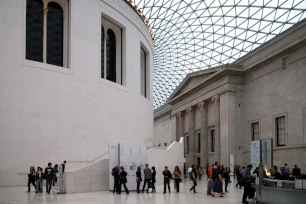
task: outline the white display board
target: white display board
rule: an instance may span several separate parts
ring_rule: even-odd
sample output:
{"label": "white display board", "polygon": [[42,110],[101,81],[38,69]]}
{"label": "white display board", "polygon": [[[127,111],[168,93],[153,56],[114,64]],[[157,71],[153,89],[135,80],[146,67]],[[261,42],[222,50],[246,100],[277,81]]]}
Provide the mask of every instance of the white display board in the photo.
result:
{"label": "white display board", "polygon": [[127,188],[130,190],[136,190],[137,188],[136,179],[136,175],[137,167],[140,166],[142,171],[142,178],[143,176],[143,170],[145,167],[146,162],[147,164],[147,148],[145,144],[132,144],[120,143],[119,145],[119,149],[120,153],[119,156],[119,160],[120,166],[123,166],[128,175],[127,178],[128,182],[127,183]]}
{"label": "white display board", "polygon": [[252,171],[251,169],[251,174],[258,166],[259,168],[260,162],[261,152],[260,147],[260,143],[261,141],[259,140],[254,141],[250,142],[250,162],[253,166]]}
{"label": "white display board", "polygon": [[112,173],[112,169],[117,165],[119,165],[119,144],[117,143],[112,143],[114,144],[109,144],[109,176],[109,190],[113,190],[114,184],[114,179],[111,173]]}

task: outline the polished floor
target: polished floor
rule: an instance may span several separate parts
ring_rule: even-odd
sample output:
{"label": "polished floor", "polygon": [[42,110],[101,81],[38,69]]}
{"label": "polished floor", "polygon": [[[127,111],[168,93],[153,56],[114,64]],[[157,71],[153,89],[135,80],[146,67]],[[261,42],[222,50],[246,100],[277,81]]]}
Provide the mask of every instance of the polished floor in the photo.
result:
{"label": "polished floor", "polygon": [[[236,188],[234,182],[229,185],[228,190],[229,192],[221,199],[218,195],[214,198],[206,195],[206,180],[202,181],[198,181],[197,192],[196,194],[188,192],[191,185],[191,181],[184,181],[180,186],[180,193],[173,192],[173,183],[171,183],[171,193],[162,194],[163,186],[161,185],[157,185],[157,193],[142,193],[138,194],[135,192],[130,192],[129,196],[124,193],[118,195],[107,191],[75,194],[70,194],[58,195],[56,190],[52,190],[51,194],[47,195],[44,193],[39,193],[37,194],[33,191],[27,194],[27,187],[0,187],[0,204],[28,204],[32,203],[53,204],[70,204],[74,203],[81,204],[96,204],[100,203],[111,204],[115,203],[120,204],[167,204],[201,204],[205,203],[214,204],[236,204],[241,203],[243,191],[243,189]],[[249,200],[250,203],[255,203],[255,200]]]}

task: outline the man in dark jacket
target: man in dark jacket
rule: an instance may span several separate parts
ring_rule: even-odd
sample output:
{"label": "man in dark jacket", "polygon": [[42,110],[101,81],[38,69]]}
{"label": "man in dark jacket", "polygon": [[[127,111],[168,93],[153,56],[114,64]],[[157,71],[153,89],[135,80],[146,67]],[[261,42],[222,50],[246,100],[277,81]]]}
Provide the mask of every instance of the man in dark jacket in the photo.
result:
{"label": "man in dark jacket", "polygon": [[45,167],[45,172],[44,174],[46,182],[46,193],[50,194],[52,181],[54,177],[54,172],[52,167],[52,163],[48,163],[48,167],[46,169]]}
{"label": "man in dark jacket", "polygon": [[113,193],[117,192],[118,194],[119,190],[120,181],[119,183],[120,180],[119,167],[117,164],[116,167],[115,166],[112,170],[112,175],[114,178],[114,184]]}
{"label": "man in dark jacket", "polygon": [[273,179],[281,180],[282,178],[281,174],[277,171],[277,166],[273,166],[271,169],[271,174],[270,178]]}
{"label": "man in dark jacket", "polygon": [[165,166],[165,170],[163,171],[164,181],[164,192],[162,193],[166,193],[166,185],[168,185],[168,188],[170,194],[170,183],[169,185],[170,181],[171,177],[172,179],[172,175],[170,171],[169,171],[167,166]]}
{"label": "man in dark jacket", "polygon": [[192,170],[191,175],[192,177],[193,185],[190,189],[190,193],[193,189],[194,194],[195,192],[196,194],[196,190],[197,180],[196,182],[197,178],[197,172],[195,166],[194,168],[194,164],[191,166]]}
{"label": "man in dark jacket", "polygon": [[149,193],[149,185],[152,178],[152,173],[151,169],[150,169],[148,164],[146,164],[146,168],[144,170],[144,183],[142,191],[143,194],[146,184],[147,182],[148,184],[147,193]]}

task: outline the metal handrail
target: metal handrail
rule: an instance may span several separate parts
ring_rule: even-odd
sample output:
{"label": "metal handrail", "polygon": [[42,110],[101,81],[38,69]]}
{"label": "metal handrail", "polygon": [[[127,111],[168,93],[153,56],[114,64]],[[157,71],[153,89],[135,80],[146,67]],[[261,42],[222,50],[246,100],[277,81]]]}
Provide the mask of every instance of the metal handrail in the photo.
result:
{"label": "metal handrail", "polygon": [[97,160],[107,154],[108,154],[108,151],[103,154],[92,160],[78,160],[80,161],[76,160],[75,161],[71,160],[66,160],[67,164],[69,162],[80,162],[78,163],[87,162],[93,162]]}

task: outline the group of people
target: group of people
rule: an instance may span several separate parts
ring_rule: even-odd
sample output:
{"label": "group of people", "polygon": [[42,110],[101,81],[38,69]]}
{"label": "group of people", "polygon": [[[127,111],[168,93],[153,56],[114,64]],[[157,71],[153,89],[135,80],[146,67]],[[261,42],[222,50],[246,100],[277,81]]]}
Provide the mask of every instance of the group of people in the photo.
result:
{"label": "group of people", "polygon": [[[144,180],[143,186],[141,192],[140,189],[140,185],[143,180],[142,177],[142,173],[141,168],[139,165],[136,172],[136,177],[137,193],[144,192],[145,190],[148,194],[150,188],[152,189],[151,193],[155,193],[156,191],[155,187],[156,179],[156,171],[154,166],[150,170],[148,163],[147,165],[146,163],[144,171],[143,169],[144,178],[143,176]],[[126,186],[127,180],[127,174],[124,170],[124,167],[119,167],[117,164],[112,170],[112,175],[114,178],[114,184],[113,193],[121,194],[121,189],[123,184],[126,194],[129,194],[129,190]],[[181,172],[178,166],[176,166],[172,174],[169,170],[167,166],[165,166],[165,168],[162,174],[164,178],[164,189],[163,193],[167,193],[166,192],[167,187],[168,189],[169,194],[171,192],[170,185],[170,180],[174,179],[174,187],[178,193],[179,191],[179,184],[182,180],[181,176],[182,176]],[[147,190],[146,188],[147,185]]]}
{"label": "group of people", "polygon": [[[44,179],[46,182],[46,193],[49,194],[50,194],[51,188],[52,183],[53,185],[54,186],[57,182],[57,175],[59,171],[59,168],[57,164],[54,165],[54,167],[52,167],[52,163],[48,163],[48,166],[47,166],[44,171],[41,167],[37,167],[37,171],[33,166],[30,167],[30,171],[28,175],[28,191],[26,192],[30,192],[31,190],[30,188],[31,184],[34,186],[36,194],[37,193],[42,193],[43,191],[43,185]],[[66,161],[64,161],[64,163],[62,165],[62,171],[64,174]]]}

